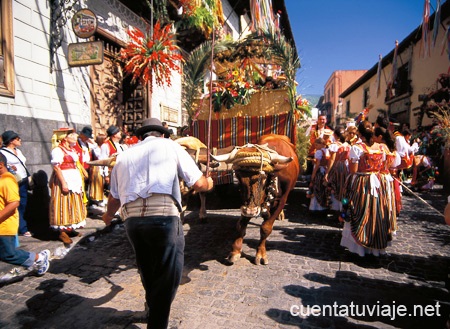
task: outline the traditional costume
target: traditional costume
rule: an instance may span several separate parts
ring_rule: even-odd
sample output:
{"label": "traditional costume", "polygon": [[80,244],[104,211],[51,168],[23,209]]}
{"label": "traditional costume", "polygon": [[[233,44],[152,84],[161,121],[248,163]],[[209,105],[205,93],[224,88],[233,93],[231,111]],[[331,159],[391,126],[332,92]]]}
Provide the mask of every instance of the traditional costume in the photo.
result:
{"label": "traditional costume", "polygon": [[322,211],[327,210],[329,205],[328,198],[327,189],[324,183],[324,176],[327,169],[328,163],[330,156],[329,150],[325,147],[316,151],[314,156],[315,162],[315,166],[319,166],[317,170],[315,170],[315,174],[311,181],[312,191],[311,199],[310,203],[309,210],[314,211]]}
{"label": "traditional costume", "polygon": [[[52,141],[61,141],[51,152],[52,157],[51,162],[54,168],[49,181],[49,185],[51,190],[50,213],[50,226],[54,229],[62,231],[70,231],[86,226],[86,208],[83,202],[83,192],[82,177],[79,168],[77,168],[78,155],[74,148],[70,147],[64,139],[67,135],[73,132],[69,127],[64,129],[54,130]],[[62,188],[62,183],[55,172],[56,168],[60,169],[69,190],[67,194],[63,193]]]}
{"label": "traditional costume", "polygon": [[345,190],[345,200],[348,208],[341,240],[341,246],[347,247],[350,252],[356,253],[361,256],[368,254],[372,254],[377,255],[385,253],[385,249],[392,238],[390,211],[387,206],[387,204],[383,199],[384,187],[381,182],[382,180],[380,172],[384,169],[385,155],[381,147],[373,149],[363,143],[359,143],[352,146],[349,156],[350,161],[355,164],[358,163],[358,167],[356,172],[349,175],[346,181]]}
{"label": "traditional costume", "polygon": [[342,143],[338,142],[330,145],[329,148],[331,155],[334,159],[331,169],[329,169],[328,178],[328,185],[327,185],[330,195],[330,209],[337,211],[342,211],[342,203],[341,203],[344,193],[345,181],[349,173],[348,164],[348,160],[350,149],[350,145],[347,143]]}

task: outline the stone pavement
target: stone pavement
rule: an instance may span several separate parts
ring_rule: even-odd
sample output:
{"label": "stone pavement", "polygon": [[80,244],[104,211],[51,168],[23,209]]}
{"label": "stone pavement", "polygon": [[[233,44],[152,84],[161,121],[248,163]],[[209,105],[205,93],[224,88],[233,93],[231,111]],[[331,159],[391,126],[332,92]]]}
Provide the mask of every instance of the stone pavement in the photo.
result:
{"label": "stone pavement", "polygon": [[[217,205],[211,208],[208,200],[208,222],[202,225],[198,222],[195,211],[188,212],[184,224],[186,242],[183,280],[173,304],[169,328],[188,329],[259,328],[443,328],[450,313],[450,294],[445,284],[449,269],[450,249],[450,229],[436,211],[411,195],[404,195],[404,210],[399,219],[399,230],[387,256],[361,258],[351,255],[339,245],[342,228],[335,220],[307,213],[305,189],[297,188],[290,196],[285,209],[286,219],[275,223],[274,229],[268,240],[269,265],[254,266],[253,261],[259,237],[260,219],[251,219],[244,242],[243,258],[231,266],[225,262],[233,237],[239,213],[232,195],[215,199]],[[89,219],[82,238],[77,238],[69,252],[62,259],[53,255],[50,269],[44,277],[27,276],[3,284],[0,288],[0,328],[145,328],[144,295],[130,245],[120,224],[106,230],[100,219]],[[27,239],[21,237],[22,248],[33,250],[48,248],[54,253],[60,253],[62,242]],[[439,190],[419,194],[442,213],[447,197]],[[418,316],[420,309],[426,313]]]}

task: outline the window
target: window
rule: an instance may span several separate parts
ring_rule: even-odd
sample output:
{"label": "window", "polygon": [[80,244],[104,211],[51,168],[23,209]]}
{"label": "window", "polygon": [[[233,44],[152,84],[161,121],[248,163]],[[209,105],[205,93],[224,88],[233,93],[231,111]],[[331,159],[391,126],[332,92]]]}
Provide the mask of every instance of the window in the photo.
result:
{"label": "window", "polygon": [[402,95],[408,93],[410,90],[410,83],[408,79],[409,77],[408,63],[406,63],[399,68],[398,71],[396,79],[394,83],[395,92],[396,96]]}
{"label": "window", "polygon": [[411,85],[411,81],[409,78],[409,64],[407,63],[398,68],[396,77],[392,85],[388,85],[388,88],[386,94],[386,101],[389,101],[398,97],[401,97],[411,95],[413,91]]}
{"label": "window", "polygon": [[13,49],[12,12],[12,0],[0,0],[0,95],[11,97],[14,97],[14,83],[15,77],[13,61],[14,56]]}
{"label": "window", "polygon": [[363,108],[367,108],[369,104],[370,100],[370,92],[369,88],[365,88],[363,94]]}
{"label": "window", "polygon": [[346,117],[349,117],[350,115],[350,101],[347,101],[346,104]]}
{"label": "window", "polygon": [[173,124],[177,124],[178,122],[178,112],[176,109],[163,105],[161,105],[161,121],[164,121],[169,122]]}

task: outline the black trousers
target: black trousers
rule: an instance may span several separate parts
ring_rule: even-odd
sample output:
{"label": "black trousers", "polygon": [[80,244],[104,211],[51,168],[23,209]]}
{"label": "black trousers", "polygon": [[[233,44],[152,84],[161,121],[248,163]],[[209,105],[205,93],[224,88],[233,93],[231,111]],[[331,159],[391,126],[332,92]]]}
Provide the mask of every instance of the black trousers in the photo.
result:
{"label": "black trousers", "polygon": [[148,217],[130,217],[124,223],[128,238],[132,245],[136,256],[137,265],[146,294],[146,300],[149,310],[147,328],[156,329],[167,329],[171,305],[181,280],[182,273],[184,262],[184,247],[185,243],[182,225],[180,218],[176,216],[150,216]]}

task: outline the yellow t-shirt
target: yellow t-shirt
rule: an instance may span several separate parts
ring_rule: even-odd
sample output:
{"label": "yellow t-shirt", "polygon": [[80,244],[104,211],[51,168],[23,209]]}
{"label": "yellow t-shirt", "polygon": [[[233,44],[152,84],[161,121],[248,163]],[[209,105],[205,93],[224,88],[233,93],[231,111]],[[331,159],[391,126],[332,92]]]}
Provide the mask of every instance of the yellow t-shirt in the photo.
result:
{"label": "yellow t-shirt", "polygon": [[[7,172],[0,176],[0,210],[4,209],[6,205],[12,202],[20,201],[19,190],[17,182],[14,176],[11,173]],[[19,225],[19,219],[18,210],[16,209],[13,215],[7,219],[0,223],[0,235],[6,236],[7,235],[16,235],[18,231]]]}

